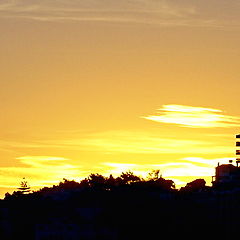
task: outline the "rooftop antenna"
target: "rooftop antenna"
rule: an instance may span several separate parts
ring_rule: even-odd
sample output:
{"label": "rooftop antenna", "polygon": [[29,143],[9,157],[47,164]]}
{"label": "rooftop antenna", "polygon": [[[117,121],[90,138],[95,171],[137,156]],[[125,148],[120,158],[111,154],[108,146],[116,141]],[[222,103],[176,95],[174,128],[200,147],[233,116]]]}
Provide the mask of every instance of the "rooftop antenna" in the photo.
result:
{"label": "rooftop antenna", "polygon": [[240,134],[237,134],[236,137],[236,160],[237,168],[240,162]]}

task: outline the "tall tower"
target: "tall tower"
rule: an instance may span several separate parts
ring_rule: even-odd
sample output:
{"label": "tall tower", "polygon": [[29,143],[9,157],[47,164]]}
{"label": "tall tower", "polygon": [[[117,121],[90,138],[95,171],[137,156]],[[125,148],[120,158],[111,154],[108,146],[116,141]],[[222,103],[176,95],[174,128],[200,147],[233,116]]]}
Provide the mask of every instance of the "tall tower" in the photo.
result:
{"label": "tall tower", "polygon": [[240,134],[237,134],[236,137],[236,160],[237,168],[240,162]]}

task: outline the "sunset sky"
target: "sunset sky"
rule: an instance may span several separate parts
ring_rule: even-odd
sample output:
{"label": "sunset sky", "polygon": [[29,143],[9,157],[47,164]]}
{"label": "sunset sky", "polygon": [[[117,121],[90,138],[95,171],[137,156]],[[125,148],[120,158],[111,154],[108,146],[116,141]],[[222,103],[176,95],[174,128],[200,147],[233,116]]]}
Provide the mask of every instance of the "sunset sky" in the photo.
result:
{"label": "sunset sky", "polygon": [[5,192],[15,191],[24,176],[34,189],[59,183],[63,178],[80,180],[92,173],[119,175],[123,171],[132,170],[135,174],[144,176],[153,169],[160,169],[163,178],[172,179],[180,187],[197,178],[204,178],[210,186],[217,162],[223,163],[235,158],[235,134],[240,133],[240,13],[240,2],[235,0],[212,0],[206,1],[194,0],[11,0],[0,0],[0,110],[0,198],[4,197]]}

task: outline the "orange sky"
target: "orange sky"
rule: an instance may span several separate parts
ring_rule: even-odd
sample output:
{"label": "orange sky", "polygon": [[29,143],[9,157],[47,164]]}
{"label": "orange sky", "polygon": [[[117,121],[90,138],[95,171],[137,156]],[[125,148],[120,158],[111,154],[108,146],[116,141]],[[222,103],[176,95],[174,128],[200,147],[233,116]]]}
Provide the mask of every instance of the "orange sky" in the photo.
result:
{"label": "orange sky", "polygon": [[190,0],[155,0],[103,1],[71,0],[52,1],[28,0],[3,0],[0,4],[0,75],[1,79],[0,98],[0,106],[2,113],[0,117],[1,136],[0,141],[0,198],[7,191],[11,192],[17,188],[22,177],[26,177],[33,188],[55,184],[63,178],[78,180],[93,172],[107,175],[111,173],[118,175],[122,171],[131,170],[140,175],[145,174],[153,169],[160,169],[163,176],[174,180],[179,187],[196,178],[205,178],[209,183],[217,162],[224,162],[235,157],[235,134],[239,132],[240,114],[238,105],[240,48],[239,14],[240,6],[236,1],[211,0],[207,2]]}

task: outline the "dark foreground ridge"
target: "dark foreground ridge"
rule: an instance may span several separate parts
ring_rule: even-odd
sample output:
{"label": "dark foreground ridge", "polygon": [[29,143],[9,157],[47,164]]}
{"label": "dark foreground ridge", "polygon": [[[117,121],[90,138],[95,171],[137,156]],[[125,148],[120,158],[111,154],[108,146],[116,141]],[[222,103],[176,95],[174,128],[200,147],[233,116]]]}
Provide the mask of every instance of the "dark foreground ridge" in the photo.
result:
{"label": "dark foreground ridge", "polygon": [[153,171],[145,181],[131,172],[127,172],[116,178],[112,176],[107,177],[97,174],[92,174],[87,178],[79,182],[64,179],[59,185],[48,188],[43,188],[38,191],[30,193],[25,189],[27,183],[12,194],[7,193],[4,200],[0,201],[0,239],[7,240],[25,239],[44,240],[102,240],[163,239],[170,239],[183,237],[192,239],[224,237],[230,239],[238,234],[240,221],[240,186],[228,184],[220,186],[206,187],[204,179],[197,179],[179,190],[175,189],[174,182],[163,178],[159,175],[159,171]]}

